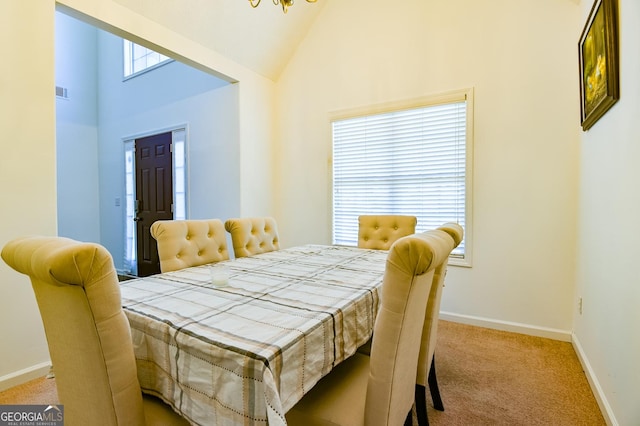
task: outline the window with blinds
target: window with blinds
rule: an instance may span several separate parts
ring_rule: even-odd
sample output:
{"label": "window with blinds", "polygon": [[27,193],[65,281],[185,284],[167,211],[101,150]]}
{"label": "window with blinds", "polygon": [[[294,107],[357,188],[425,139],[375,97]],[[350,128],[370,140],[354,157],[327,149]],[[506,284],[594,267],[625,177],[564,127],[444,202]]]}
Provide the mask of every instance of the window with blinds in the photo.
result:
{"label": "window with blinds", "polygon": [[471,136],[470,91],[462,91],[432,100],[422,100],[421,105],[332,120],[333,140],[333,244],[357,245],[358,216],[362,214],[395,214],[417,216],[417,232],[436,228],[446,222],[458,222],[465,230],[465,240],[452,252],[452,258],[469,259],[467,215],[470,210],[470,172]]}

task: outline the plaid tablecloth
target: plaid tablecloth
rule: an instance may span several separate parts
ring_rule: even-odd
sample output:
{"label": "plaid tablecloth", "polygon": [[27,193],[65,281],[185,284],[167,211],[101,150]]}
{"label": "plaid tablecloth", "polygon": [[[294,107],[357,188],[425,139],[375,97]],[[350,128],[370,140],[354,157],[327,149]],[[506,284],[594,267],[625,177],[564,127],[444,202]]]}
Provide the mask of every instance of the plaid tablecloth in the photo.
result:
{"label": "plaid tablecloth", "polygon": [[[284,413],[337,364],[355,352],[371,335],[378,306],[378,289],[382,282],[387,252],[339,246],[307,245],[219,263],[212,266],[194,267],[121,283],[123,306],[131,326],[140,382],[144,392],[161,396],[194,425],[286,424]],[[210,269],[224,266],[230,274],[229,287],[212,287]]]}

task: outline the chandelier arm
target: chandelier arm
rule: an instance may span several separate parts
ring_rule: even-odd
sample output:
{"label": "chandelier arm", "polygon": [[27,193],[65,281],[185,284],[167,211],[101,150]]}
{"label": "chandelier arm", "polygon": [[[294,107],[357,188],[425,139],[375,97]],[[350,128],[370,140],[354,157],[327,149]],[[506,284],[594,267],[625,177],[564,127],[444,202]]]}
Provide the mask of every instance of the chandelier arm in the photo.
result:
{"label": "chandelier arm", "polygon": [[[273,4],[276,5],[281,5],[284,13],[287,13],[288,7],[292,6],[294,4],[294,0],[272,0]],[[249,0],[250,3],[253,8],[255,8],[260,4],[261,0]],[[306,0],[307,2],[311,3],[315,3],[318,1],[316,0]]]}

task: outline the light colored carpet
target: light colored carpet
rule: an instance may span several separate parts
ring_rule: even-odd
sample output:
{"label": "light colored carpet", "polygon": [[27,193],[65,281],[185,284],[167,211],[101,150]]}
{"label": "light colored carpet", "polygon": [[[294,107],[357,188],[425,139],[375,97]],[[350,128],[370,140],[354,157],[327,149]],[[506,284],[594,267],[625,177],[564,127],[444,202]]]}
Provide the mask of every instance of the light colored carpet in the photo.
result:
{"label": "light colored carpet", "polygon": [[582,425],[597,426],[606,424],[571,343],[455,323],[440,320],[436,353],[436,368],[441,396],[446,410],[442,412],[434,410],[430,398],[427,393],[428,413],[431,426],[480,425],[538,425],[571,426]]}

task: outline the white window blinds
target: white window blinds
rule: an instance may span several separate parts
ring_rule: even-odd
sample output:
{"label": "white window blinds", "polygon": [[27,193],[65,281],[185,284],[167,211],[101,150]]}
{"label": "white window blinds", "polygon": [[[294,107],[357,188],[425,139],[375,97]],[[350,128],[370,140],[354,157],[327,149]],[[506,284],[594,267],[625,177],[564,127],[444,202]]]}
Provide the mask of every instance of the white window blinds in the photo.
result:
{"label": "white window blinds", "polygon": [[[335,244],[357,245],[358,216],[362,214],[396,214],[413,215],[418,218],[416,231],[420,232],[436,228],[446,222],[457,222],[465,228],[467,130],[467,101],[462,93],[462,99],[446,103],[343,119],[333,120],[333,240]],[[464,241],[451,255],[464,258],[465,248]]]}

